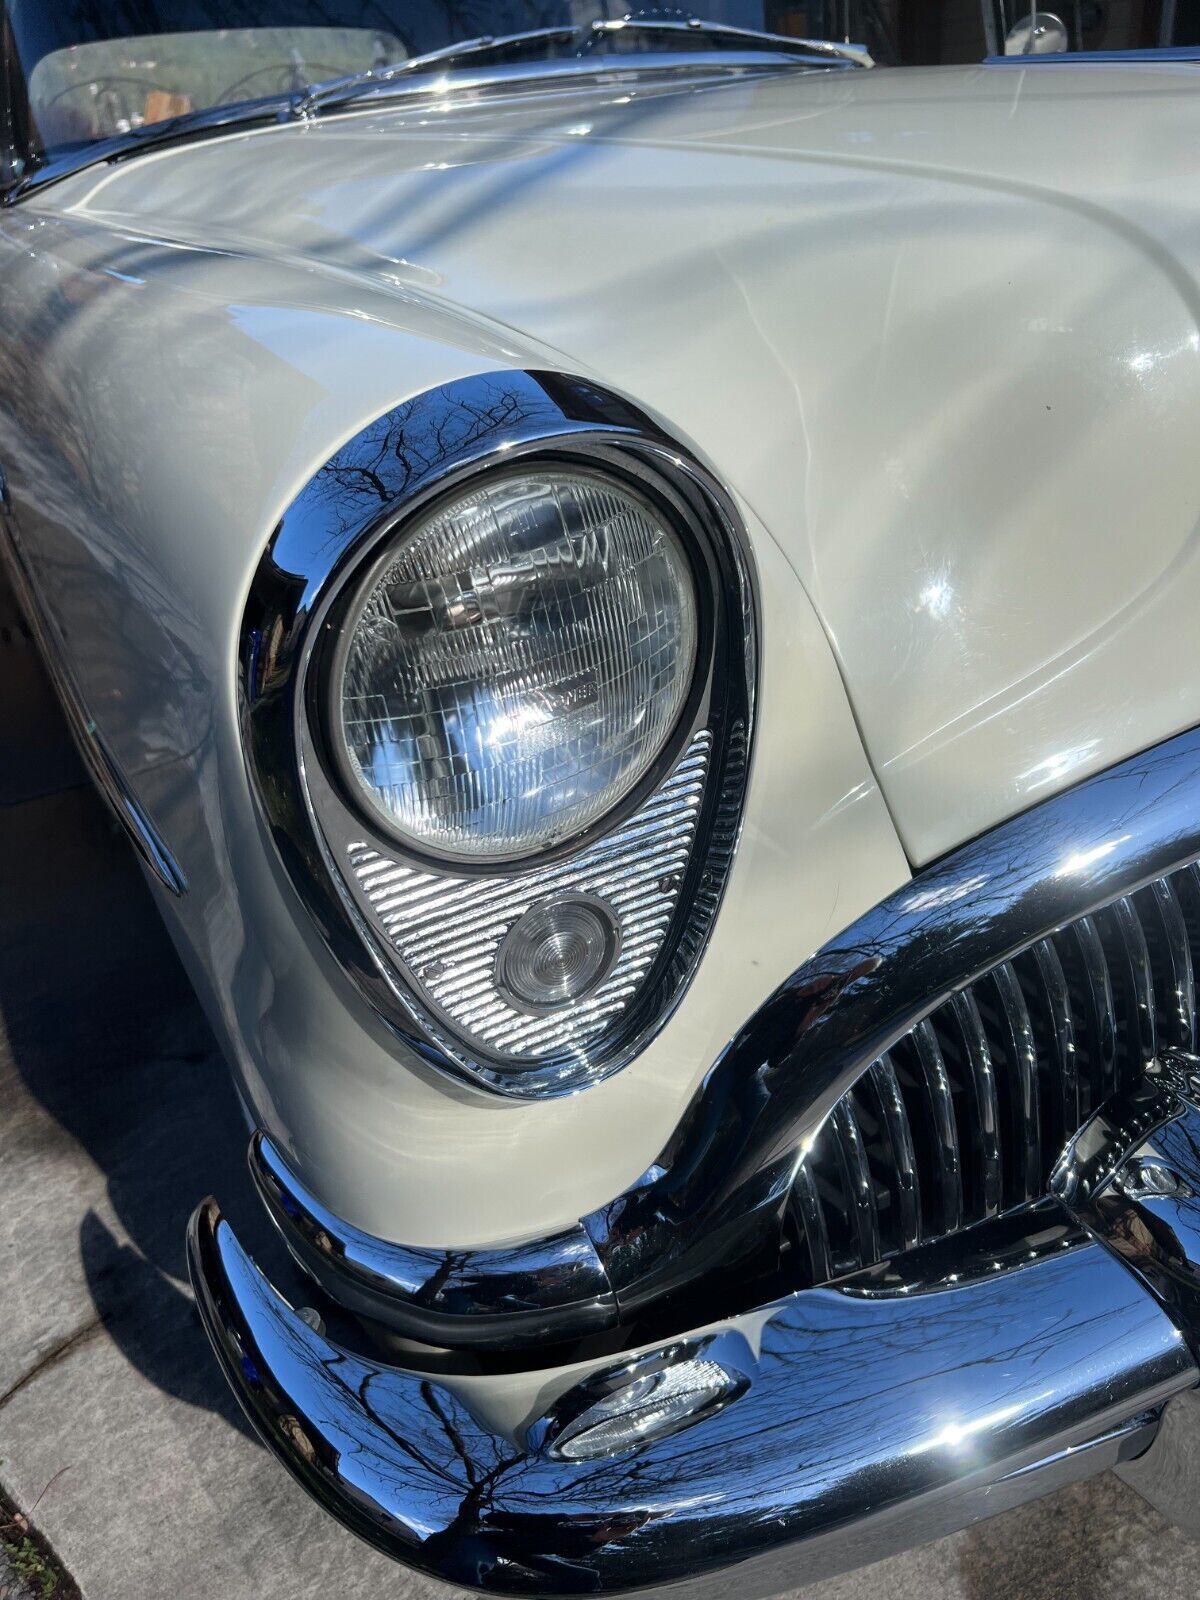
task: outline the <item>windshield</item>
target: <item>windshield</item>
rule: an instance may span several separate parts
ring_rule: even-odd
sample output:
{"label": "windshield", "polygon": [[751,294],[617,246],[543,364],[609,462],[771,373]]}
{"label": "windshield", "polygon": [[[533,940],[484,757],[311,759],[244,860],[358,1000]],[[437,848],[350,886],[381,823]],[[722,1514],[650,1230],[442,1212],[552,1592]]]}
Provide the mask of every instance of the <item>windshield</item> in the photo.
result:
{"label": "windshield", "polygon": [[[598,0],[8,0],[9,88],[21,121],[16,143],[38,162],[191,114],[299,93],[313,85],[391,66],[462,42],[540,29],[579,28],[627,16],[677,20],[694,14],[677,8],[629,7]],[[694,13],[708,22],[793,36],[802,35],[811,9],[783,0],[705,0]],[[649,31],[594,33],[588,44],[592,54],[728,48],[730,40]],[[567,40],[515,45],[508,59],[547,59],[572,52]]]}

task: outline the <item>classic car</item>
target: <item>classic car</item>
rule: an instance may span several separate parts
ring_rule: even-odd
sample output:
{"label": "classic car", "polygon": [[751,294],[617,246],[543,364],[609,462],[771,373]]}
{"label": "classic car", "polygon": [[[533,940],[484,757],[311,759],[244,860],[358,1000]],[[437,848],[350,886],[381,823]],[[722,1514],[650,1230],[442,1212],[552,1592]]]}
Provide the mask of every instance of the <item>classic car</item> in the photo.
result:
{"label": "classic car", "polygon": [[294,1259],[300,1290],[267,1280],[211,1198],[196,1209],[186,1246],[197,1304],[219,1364],[268,1449],[348,1528],[426,1575],[490,1592],[773,1594],[1111,1468],[1195,1530],[1200,1329],[1200,667],[1194,638],[1200,606],[1200,83],[1186,59],[996,61],[955,69],[876,69],[863,47],[776,33],[751,5],[610,16],[574,0],[227,0],[3,1],[0,442],[5,557],[90,770],[125,828],[238,1083],[257,1191]]}

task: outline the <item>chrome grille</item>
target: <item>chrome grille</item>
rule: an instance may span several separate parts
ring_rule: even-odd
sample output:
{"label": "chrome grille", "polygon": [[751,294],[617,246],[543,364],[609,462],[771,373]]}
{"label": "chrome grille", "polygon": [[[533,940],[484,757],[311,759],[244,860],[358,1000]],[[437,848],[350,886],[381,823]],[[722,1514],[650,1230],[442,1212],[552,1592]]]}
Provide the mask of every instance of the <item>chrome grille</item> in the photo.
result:
{"label": "chrome grille", "polygon": [[1042,938],[936,1008],[872,1065],[834,1107],[793,1182],[791,1213],[812,1282],[825,1281],[1001,1215],[1047,1194],[1049,1171],[1063,1145],[1110,1094],[1135,1083],[1162,1046],[1193,1050],[1196,1037],[1195,971],[1200,960],[1200,868],[1192,864]]}

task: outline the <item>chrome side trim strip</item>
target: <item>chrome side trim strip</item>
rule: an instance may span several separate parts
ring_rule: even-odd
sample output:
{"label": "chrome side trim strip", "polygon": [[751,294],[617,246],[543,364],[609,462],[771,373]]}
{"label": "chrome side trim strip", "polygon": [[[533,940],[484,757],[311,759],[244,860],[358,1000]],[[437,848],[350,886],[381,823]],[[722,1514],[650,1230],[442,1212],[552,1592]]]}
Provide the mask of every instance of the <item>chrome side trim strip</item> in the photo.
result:
{"label": "chrome side trim strip", "polygon": [[[1116,1083],[1117,1022],[1111,974],[1094,917],[1081,917],[1068,932],[1074,934],[1084,965],[1097,1036],[1102,1040],[1101,1076],[1107,1093],[1111,1093]],[[1090,1108],[1080,1099],[1082,1087],[1076,1077],[1076,1100],[1073,1113],[1076,1119]]]}
{"label": "chrome side trim strip", "polygon": [[810,1253],[812,1276],[818,1282],[828,1281],[834,1274],[828,1232],[824,1210],[820,1203],[811,1169],[807,1163],[802,1163],[797,1172],[792,1199]]}
{"label": "chrome side trim strip", "polygon": [[161,887],[177,897],[187,891],[184,874],[131,790],[87,710],[83,695],[58,645],[19,540],[15,517],[2,471],[0,474],[0,559],[28,623],[76,747],[91,780],[144,863]]}
{"label": "chrome side trim strip", "polygon": [[1017,1143],[1024,1145],[1022,1170],[1023,1198],[1032,1200],[1040,1197],[1042,1158],[1039,1134],[1039,1093],[1037,1051],[1031,1020],[1017,974],[1011,963],[1004,962],[995,969],[994,978],[1000,996],[1011,1055],[1013,1083],[1009,1086],[1013,1104],[1013,1123],[1017,1132]]}
{"label": "chrome side trim strip", "polygon": [[[1079,1089],[1074,1026],[1065,974],[1055,941],[1051,939],[1041,939],[1032,948],[1050,1014],[1053,1060],[1062,1103],[1062,1126],[1069,1129],[1077,1126],[1079,1119]],[[1107,980],[1107,968],[1102,966],[1103,977]]]}
{"label": "chrome side trim strip", "polygon": [[952,1094],[943,1056],[933,1026],[924,1019],[914,1030],[914,1042],[923,1066],[923,1078],[926,1085],[934,1132],[934,1143],[941,1207],[940,1232],[952,1233],[960,1227],[962,1216],[962,1161]]}
{"label": "chrome side trim strip", "polygon": [[[1158,1407],[1196,1382],[1197,1370],[1176,1328],[1125,1268],[1096,1243],[1074,1245],[1012,1270],[919,1295],[853,1293],[851,1287],[806,1290],[695,1337],[745,1380],[736,1398],[686,1430],[604,1460],[573,1462],[555,1458],[540,1418],[636,1355],[531,1375],[539,1415],[501,1435],[479,1421],[487,1407],[470,1403],[489,1380],[441,1380],[352,1354],[309,1326],[264,1280],[210,1200],[197,1209],[189,1231],[189,1266],[202,1319],[224,1372],[265,1445],[326,1510],[378,1548],[440,1580],[491,1593],[615,1593],[669,1583],[675,1599],[774,1593],[952,1529],[1101,1467],[1151,1442]],[[692,1347],[684,1340],[659,1350],[663,1362]]]}
{"label": "chrome side trim strip", "polygon": [[1137,1000],[1137,1014],[1142,1060],[1149,1063],[1158,1051],[1157,1023],[1152,972],[1144,930],[1129,897],[1123,895],[1112,908]]}
{"label": "chrome side trim strip", "polygon": [[975,1153],[982,1196],[981,1214],[988,1218],[999,1211],[1002,1199],[1001,1183],[1000,1116],[995,1074],[988,1041],[974,996],[965,990],[952,996],[952,1010],[962,1036],[972,1093],[975,1100],[975,1116],[973,1124],[978,1136],[978,1148]]}
{"label": "chrome side trim strip", "polygon": [[836,1106],[831,1119],[837,1130],[836,1148],[843,1167],[843,1176],[853,1215],[858,1241],[858,1254],[865,1263],[878,1262],[880,1255],[879,1219],[861,1130],[851,1102],[847,1098]]}
{"label": "chrome side trim strip", "polygon": [[1192,1052],[1196,1042],[1196,996],[1193,966],[1182,908],[1171,884],[1165,879],[1157,879],[1150,887],[1148,893],[1158,914],[1173,976],[1173,994],[1176,1037],[1170,1042],[1175,1048]]}

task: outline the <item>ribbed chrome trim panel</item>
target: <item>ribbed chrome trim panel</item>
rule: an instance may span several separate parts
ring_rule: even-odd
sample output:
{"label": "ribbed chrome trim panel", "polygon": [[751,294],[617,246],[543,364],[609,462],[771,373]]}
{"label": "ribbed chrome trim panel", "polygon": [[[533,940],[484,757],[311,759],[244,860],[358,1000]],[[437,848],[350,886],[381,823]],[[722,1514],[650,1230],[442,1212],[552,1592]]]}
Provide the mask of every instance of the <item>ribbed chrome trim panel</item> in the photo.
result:
{"label": "ribbed chrome trim panel", "polygon": [[[1116,1092],[1136,1087],[1161,1049],[1191,1050],[1196,1036],[1196,967],[1200,957],[1200,869],[1190,864],[1039,939],[950,997],[873,1064],[829,1116],[797,1178],[792,1204],[793,1225],[808,1244],[809,1269],[815,1283],[853,1271],[1045,1197],[1053,1161],[1098,1107]],[[867,1088],[879,1114],[874,1122],[863,1113]]]}
{"label": "ribbed chrome trim panel", "polygon": [[[460,1035],[482,1050],[513,1059],[532,1059],[584,1046],[625,1011],[657,958],[672,920],[694,840],[711,755],[712,735],[706,728],[697,734],[666,783],[627,822],[577,856],[518,875],[460,878],[420,871],[360,841],[349,845],[348,863],[375,925],[394,949],[428,1004],[449,1020]],[[495,973],[496,954],[507,932],[533,903],[564,893],[593,895],[612,909],[621,931],[621,950],[613,970],[595,992],[564,1012],[535,1016],[514,1009],[498,989]]]}

